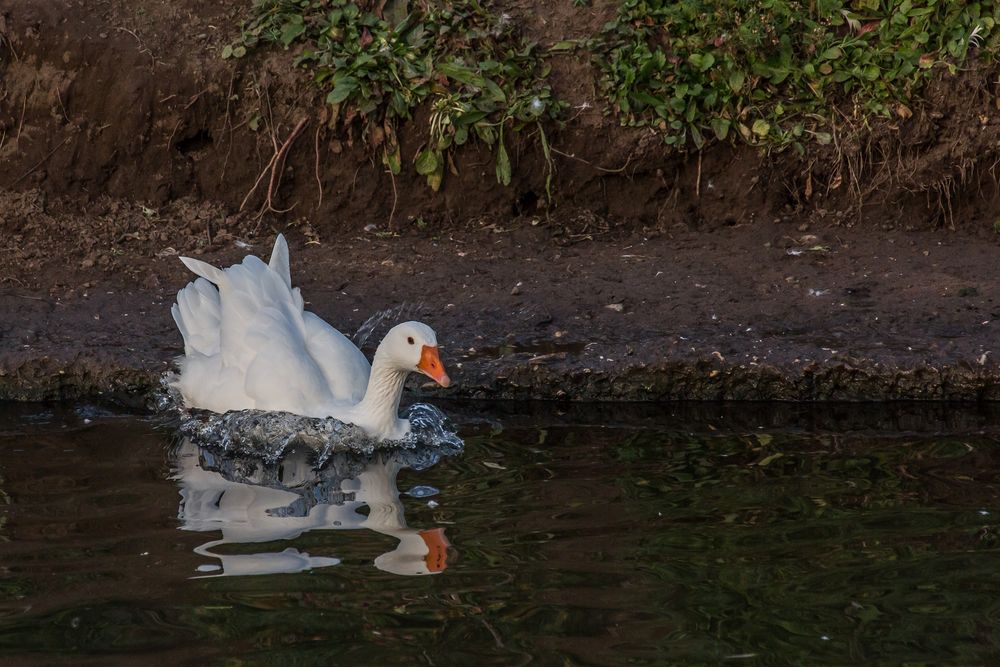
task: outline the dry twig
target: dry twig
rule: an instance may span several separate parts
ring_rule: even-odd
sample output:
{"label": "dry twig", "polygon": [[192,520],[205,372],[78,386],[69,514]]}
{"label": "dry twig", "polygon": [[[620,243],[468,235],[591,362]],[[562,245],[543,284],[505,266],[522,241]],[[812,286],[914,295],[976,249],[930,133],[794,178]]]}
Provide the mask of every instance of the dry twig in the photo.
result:
{"label": "dry twig", "polygon": [[11,188],[15,186],[41,166],[64,145],[69,141],[70,137],[68,136],[54,148],[50,151],[40,160],[27,171],[15,180],[11,185]]}
{"label": "dry twig", "polygon": [[317,126],[314,139],[315,163],[315,176],[319,192],[316,210],[317,212],[319,210],[322,204],[323,196],[323,187],[320,175],[320,160],[319,139],[320,131],[322,128],[322,123],[318,123]]}
{"label": "dry twig", "polygon": [[612,169],[601,167],[590,162],[573,154],[568,154],[550,146],[550,151],[565,157],[579,161],[590,166],[598,171],[605,173],[621,173],[627,168],[631,161],[634,153],[630,153],[625,162],[621,167]]}
{"label": "dry twig", "polygon": [[287,155],[290,148],[309,120],[303,117],[297,124],[283,144],[279,147],[276,140],[272,138],[276,151],[258,177],[255,183],[242,202],[239,211],[243,210],[249,200],[263,181],[266,176],[270,173],[266,198],[257,215],[258,219],[268,212],[283,213],[290,211],[294,206],[282,210],[274,208],[274,198],[277,191],[280,186],[281,176]]}

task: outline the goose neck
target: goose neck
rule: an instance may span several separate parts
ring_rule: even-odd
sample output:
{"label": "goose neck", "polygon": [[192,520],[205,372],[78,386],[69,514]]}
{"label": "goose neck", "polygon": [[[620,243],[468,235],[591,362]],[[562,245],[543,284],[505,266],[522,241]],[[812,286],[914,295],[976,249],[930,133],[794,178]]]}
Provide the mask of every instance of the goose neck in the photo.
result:
{"label": "goose neck", "polygon": [[400,369],[376,353],[366,392],[361,402],[356,406],[355,411],[364,418],[364,425],[368,430],[383,434],[393,433],[399,429],[398,407],[406,378],[408,373]]}

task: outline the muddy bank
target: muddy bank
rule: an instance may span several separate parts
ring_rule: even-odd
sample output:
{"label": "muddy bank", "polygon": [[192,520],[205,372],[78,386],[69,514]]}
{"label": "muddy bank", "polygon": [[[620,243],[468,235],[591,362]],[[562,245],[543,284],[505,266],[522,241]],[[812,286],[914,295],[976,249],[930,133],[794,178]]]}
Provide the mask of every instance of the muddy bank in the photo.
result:
{"label": "muddy bank", "polygon": [[[1000,194],[995,177],[1000,133],[995,71],[978,65],[938,80],[912,115],[802,157],[718,144],[695,156],[674,153],[649,132],[621,127],[598,109],[594,69],[585,57],[553,55],[553,90],[573,111],[564,125],[548,128],[556,168],[552,204],[543,197],[546,165],[531,135],[512,140],[513,181],[507,189],[495,183],[491,156],[473,146],[461,153],[438,194],[411,170],[392,179],[358,135],[324,123],[323,104],[290,64],[293,53],[263,53],[234,62],[219,59],[220,48],[235,38],[241,10],[229,3],[108,1],[96,7],[11,0],[0,11],[0,398],[26,399],[107,395],[141,397],[156,385],[181,347],[168,312],[175,292],[190,279],[176,256],[188,253],[224,266],[251,252],[267,256],[275,231],[286,231],[292,244],[293,277],[316,312],[350,334],[374,312],[410,303],[408,314],[436,328],[456,387],[438,396],[581,400],[990,400],[1000,398],[995,347],[1000,295]],[[616,4],[598,1],[586,8],[510,1],[498,5],[544,46],[593,33]],[[290,212],[260,215],[265,189],[253,189],[275,150],[301,124],[305,129],[291,146],[271,203]],[[426,112],[399,130],[404,156],[414,156],[427,134]]]}
{"label": "muddy bank", "polygon": [[[365,234],[310,243],[298,230],[290,230],[294,282],[301,286],[310,308],[351,334],[374,312],[408,303],[403,317],[425,320],[437,330],[455,387],[448,390],[421,388],[418,379],[410,381],[417,393],[476,398],[594,400],[991,400],[1000,398],[1000,369],[996,357],[1000,246],[988,238],[945,232],[868,233],[831,227],[800,231],[796,225],[782,223],[735,227],[709,234],[691,231],[564,244],[560,230],[526,224],[503,229],[494,225],[439,237],[417,235],[388,238]],[[141,395],[154,386],[180,349],[181,340],[168,314],[175,291],[191,277],[172,253],[133,264],[132,255],[111,256],[106,267],[92,264],[83,248],[56,272],[54,266],[18,278],[23,284],[1,288],[0,397],[25,399],[84,396],[100,393]],[[249,238],[250,250],[229,240],[200,255],[223,266],[238,260],[248,251],[267,256],[271,233]],[[387,324],[376,330],[367,346],[369,353]]]}
{"label": "muddy bank", "polygon": [[[909,117],[876,122],[866,135],[839,136],[831,147],[814,146],[807,156],[717,144],[698,154],[677,154],[648,129],[622,128],[599,93],[598,71],[583,53],[554,53],[547,58],[554,95],[568,105],[564,121],[547,127],[554,162],[547,164],[536,133],[511,134],[512,184],[506,188],[496,184],[492,153],[471,143],[456,154],[440,192],[433,193],[411,165],[428,136],[429,110],[422,110],[398,130],[405,169],[394,179],[356,128],[332,126],[321,95],[309,85],[308,75],[292,66],[295,53],[264,49],[240,60],[221,60],[221,48],[237,38],[245,6],[223,2],[106,2],[97,7],[10,0],[0,12],[0,188],[17,192],[36,190],[68,200],[80,210],[91,210],[105,196],[159,209],[185,197],[219,205],[219,216],[197,224],[215,230],[259,225],[259,211],[291,208],[286,214],[265,214],[265,223],[300,222],[322,235],[358,231],[370,223],[397,230],[416,224],[451,230],[474,220],[540,216],[555,220],[573,232],[591,233],[608,227],[665,229],[676,223],[703,230],[784,218],[852,224],[928,227],[993,224],[1000,197],[996,179],[1000,125],[995,68],[971,64],[955,76],[942,72]],[[508,0],[494,5],[543,49],[563,40],[591,36],[613,15],[618,3],[596,2],[587,7]],[[290,141],[283,171],[275,181],[269,208],[260,181],[278,145]],[[10,234],[19,221],[0,213],[0,228]],[[549,166],[554,169],[551,203],[544,192]]]}

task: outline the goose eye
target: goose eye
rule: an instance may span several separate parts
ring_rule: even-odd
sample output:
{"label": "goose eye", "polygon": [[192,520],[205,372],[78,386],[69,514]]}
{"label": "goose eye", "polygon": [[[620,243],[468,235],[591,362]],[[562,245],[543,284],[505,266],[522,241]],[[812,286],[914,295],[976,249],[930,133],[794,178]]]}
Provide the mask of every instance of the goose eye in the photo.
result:
{"label": "goose eye", "polygon": [[411,335],[411,337],[408,337],[407,340],[408,344],[413,345],[414,345],[414,339]]}

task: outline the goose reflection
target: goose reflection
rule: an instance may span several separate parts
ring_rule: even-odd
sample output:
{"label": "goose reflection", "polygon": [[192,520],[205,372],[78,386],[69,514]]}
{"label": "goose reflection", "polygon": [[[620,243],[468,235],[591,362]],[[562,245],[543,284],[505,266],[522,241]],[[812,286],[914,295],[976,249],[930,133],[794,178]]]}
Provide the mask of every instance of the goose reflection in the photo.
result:
{"label": "goose reflection", "polygon": [[[407,526],[397,486],[398,471],[412,467],[426,467],[428,460],[409,450],[368,456],[336,454],[318,471],[312,466],[315,455],[311,450],[293,449],[276,465],[267,465],[259,460],[225,455],[199,447],[185,438],[173,452],[174,478],[179,483],[181,499],[178,514],[182,530],[205,532],[221,531],[222,537],[197,546],[196,553],[217,560],[218,564],[200,567],[211,576],[234,576],[291,573],[340,564],[339,558],[313,555],[292,547],[279,552],[243,554],[220,553],[217,549],[225,545],[262,543],[294,539],[311,530],[370,530],[397,538],[396,548],[374,559],[374,566],[383,571],[406,576],[440,573],[448,567],[448,542],[442,528],[419,530]],[[359,510],[368,507],[367,516]]]}

